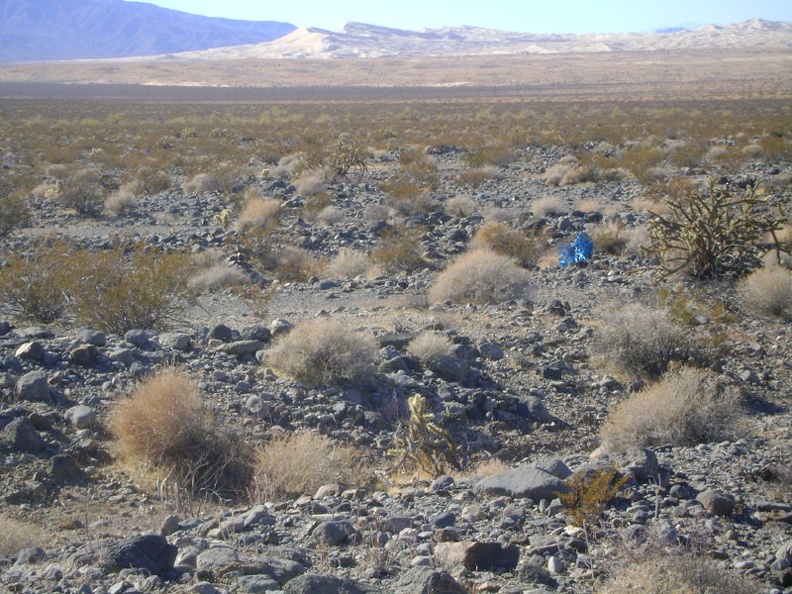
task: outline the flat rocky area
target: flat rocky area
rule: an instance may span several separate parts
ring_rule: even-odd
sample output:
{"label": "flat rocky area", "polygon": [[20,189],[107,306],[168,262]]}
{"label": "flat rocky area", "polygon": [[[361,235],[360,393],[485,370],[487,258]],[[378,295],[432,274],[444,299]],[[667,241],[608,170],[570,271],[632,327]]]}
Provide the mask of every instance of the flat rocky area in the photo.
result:
{"label": "flat rocky area", "polygon": [[[428,147],[440,177],[432,210],[374,215],[384,197],[377,187],[394,155],[372,157],[368,172],[329,185],[333,220],[304,218],[305,197],[290,183],[265,171],[245,182],[282,204],[279,229],[313,257],[331,259],[344,247],[370,252],[387,224],[417,230],[425,266],[410,272],[337,278],[320,273],[296,282],[262,278],[245,259],[238,232],[218,224],[227,202],[218,193],[171,190],[140,197],[132,210],[117,217],[82,218],[52,202],[39,204],[33,224],[2,240],[0,257],[53,230],[95,249],[124,237],[158,248],[217,253],[266,299],[235,288],[205,291],[165,331],[134,330],[118,336],[64,322],[35,326],[0,310],[0,517],[31,529],[32,545],[0,560],[0,591],[22,593],[121,594],[169,592],[222,593],[470,593],[531,594],[600,592],[623,564],[641,557],[679,556],[703,561],[714,572],[739,580],[740,592],[792,594],[792,346],[789,323],[745,313],[731,280],[709,281],[658,277],[658,263],[636,248],[609,254],[596,240],[598,227],[617,223],[627,236],[639,237],[650,215],[636,207],[645,190],[631,178],[556,186],[546,183],[545,170],[565,156],[562,149],[530,147],[471,192],[453,185],[465,163],[455,147]],[[251,446],[263,446],[276,435],[306,427],[365,450],[383,462],[379,473],[354,484],[330,484],[286,501],[245,502],[186,496],[163,477],[148,481],[118,464],[107,422],[115,404],[162,365],[176,365],[194,377],[218,421],[240,432]],[[683,308],[662,294],[689,296],[691,338],[714,347],[705,364],[741,396],[744,412],[730,439],[688,446],[666,445],[602,455],[599,430],[613,408],[647,383],[619,372],[599,351],[601,328],[628,303]],[[428,291],[447,264],[467,249],[476,231],[494,217],[516,226],[543,228],[545,255],[530,270],[530,288],[519,298],[492,305],[429,302]],[[373,388],[307,387],[269,369],[265,355],[294,325],[326,316],[378,341],[378,375]],[[463,469],[438,476],[385,476],[391,446],[408,398],[417,392],[454,440]],[[574,473],[613,464],[627,482],[587,530],[574,525],[557,495]],[[789,203],[792,162],[755,162],[722,180],[737,187],[749,180],[764,182]],[[406,346],[425,330],[447,338],[452,348],[432,365],[420,363]],[[586,230],[596,238],[592,257],[565,267],[558,265],[557,248]],[[464,209],[446,207],[462,192],[469,198]],[[689,171],[690,179],[704,184],[707,171]],[[539,208],[550,197],[554,209]]]}

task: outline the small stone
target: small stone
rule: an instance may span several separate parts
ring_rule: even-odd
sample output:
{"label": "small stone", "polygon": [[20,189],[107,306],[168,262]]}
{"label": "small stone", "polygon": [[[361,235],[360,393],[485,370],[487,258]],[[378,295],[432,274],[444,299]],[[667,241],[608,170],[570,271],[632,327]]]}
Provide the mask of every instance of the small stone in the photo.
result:
{"label": "small stone", "polygon": [[233,338],[233,331],[227,326],[223,324],[217,324],[211,329],[207,338],[219,340],[223,342],[230,342]]}
{"label": "small stone", "polygon": [[171,514],[166,517],[163,521],[160,528],[160,534],[163,536],[168,536],[174,533],[180,529],[180,518],[176,515]]}
{"label": "small stone", "polygon": [[712,489],[700,492],[696,498],[709,513],[718,516],[727,517],[731,515],[735,506],[735,501],[733,496],[725,494],[717,489]]}
{"label": "small stone", "polygon": [[192,346],[192,341],[189,335],[179,332],[167,332],[159,335],[158,340],[159,344],[164,347],[179,351],[188,351]]}
{"label": "small stone", "polygon": [[40,402],[51,402],[51,393],[46,374],[42,371],[36,370],[23,375],[17,382],[16,388],[16,392],[18,399],[27,401]]}
{"label": "small stone", "polygon": [[81,344],[70,351],[69,358],[72,362],[83,367],[92,367],[97,361],[101,354],[98,348],[92,344]]}
{"label": "small stone", "polygon": [[24,359],[40,361],[46,356],[46,351],[43,345],[37,341],[30,341],[32,342],[27,342],[18,347],[14,355],[20,359]]}
{"label": "small stone", "polygon": [[63,417],[75,427],[81,429],[95,427],[98,423],[98,417],[95,411],[90,407],[83,405],[77,405],[66,410]]}
{"label": "small stone", "polygon": [[512,570],[517,566],[519,560],[520,552],[518,545],[507,545],[497,542],[461,541],[463,542],[453,542],[437,543],[435,550],[435,558],[439,564],[449,569],[461,565],[470,570],[477,571]]}
{"label": "small stone", "polygon": [[10,444],[15,450],[32,454],[36,454],[42,451],[45,447],[45,443],[38,433],[32,421],[27,417],[19,417],[10,422],[0,433],[0,442],[4,442]]}
{"label": "small stone", "polygon": [[125,341],[131,343],[131,344],[140,348],[144,348],[148,346],[150,342],[150,335],[148,331],[140,329],[133,329],[126,332],[124,336]]}
{"label": "small stone", "polygon": [[313,533],[313,536],[317,543],[332,546],[338,545],[348,540],[355,532],[354,526],[349,521],[337,521],[333,522],[325,522],[316,527]]}

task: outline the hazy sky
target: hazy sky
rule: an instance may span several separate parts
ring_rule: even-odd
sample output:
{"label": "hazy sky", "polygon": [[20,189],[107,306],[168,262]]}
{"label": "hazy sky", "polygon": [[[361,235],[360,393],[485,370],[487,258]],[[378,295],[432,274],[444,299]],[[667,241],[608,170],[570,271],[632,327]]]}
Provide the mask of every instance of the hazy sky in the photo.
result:
{"label": "hazy sky", "polygon": [[470,25],[512,31],[540,33],[641,32],[672,26],[696,26],[704,24],[728,24],[756,17],[778,21],[792,21],[792,0],[465,0],[148,0],[153,4],[194,14],[248,20],[269,20],[287,22],[299,26],[311,26],[334,30],[349,21],[413,30],[446,26]]}

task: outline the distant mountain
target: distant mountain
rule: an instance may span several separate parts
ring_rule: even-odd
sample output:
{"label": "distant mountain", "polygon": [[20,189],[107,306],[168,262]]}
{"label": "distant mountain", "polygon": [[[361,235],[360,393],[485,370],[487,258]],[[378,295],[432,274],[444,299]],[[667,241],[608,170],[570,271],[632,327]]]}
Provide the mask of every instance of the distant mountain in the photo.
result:
{"label": "distant mountain", "polygon": [[273,40],[296,30],[294,25],[272,21],[254,22],[205,17],[162,8],[148,3],[117,0],[0,0],[0,62],[13,62],[94,58],[111,58],[167,54],[218,47],[257,43]]}
{"label": "distant mountain", "polygon": [[205,60],[280,58],[345,58],[410,57],[591,52],[641,51],[704,48],[742,48],[757,47],[792,48],[792,23],[776,22],[755,19],[724,26],[709,25],[693,30],[682,29],[674,32],[594,34],[579,35],[518,33],[472,27],[449,27],[411,31],[349,22],[337,32],[311,27],[302,27],[274,41],[179,54],[178,58]]}

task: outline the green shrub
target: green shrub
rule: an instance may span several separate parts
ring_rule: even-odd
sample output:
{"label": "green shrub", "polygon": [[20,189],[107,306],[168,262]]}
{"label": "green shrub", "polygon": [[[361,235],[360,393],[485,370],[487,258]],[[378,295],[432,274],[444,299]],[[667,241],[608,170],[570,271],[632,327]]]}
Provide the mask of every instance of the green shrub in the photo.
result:
{"label": "green shrub", "polygon": [[558,494],[560,501],[566,508],[566,512],[573,525],[584,527],[589,526],[597,520],[607,506],[618,494],[621,488],[629,479],[628,474],[619,478],[617,468],[609,467],[595,470],[591,473],[580,471],[575,473],[565,481],[566,491]]}
{"label": "green shrub", "polygon": [[0,270],[0,289],[5,303],[13,314],[36,321],[46,323],[54,321],[62,317],[68,308],[70,290],[72,283],[72,269],[68,266],[74,247],[65,240],[53,239],[46,239],[37,242],[30,250],[12,253],[4,266]]}
{"label": "green shrub", "polygon": [[187,285],[191,269],[189,258],[184,254],[158,252],[154,250],[135,249],[128,253],[122,247],[99,252],[80,251],[72,256],[71,265],[82,272],[84,276],[72,287],[80,321],[91,327],[121,334],[131,329],[145,329],[162,328],[168,321],[172,321],[185,305],[190,296]]}

